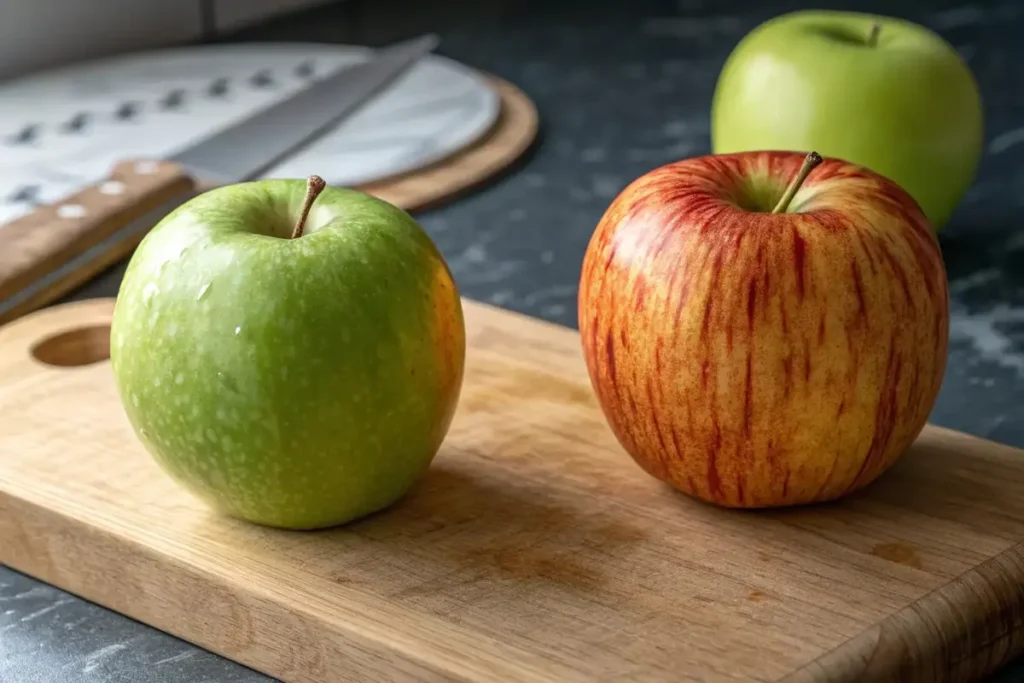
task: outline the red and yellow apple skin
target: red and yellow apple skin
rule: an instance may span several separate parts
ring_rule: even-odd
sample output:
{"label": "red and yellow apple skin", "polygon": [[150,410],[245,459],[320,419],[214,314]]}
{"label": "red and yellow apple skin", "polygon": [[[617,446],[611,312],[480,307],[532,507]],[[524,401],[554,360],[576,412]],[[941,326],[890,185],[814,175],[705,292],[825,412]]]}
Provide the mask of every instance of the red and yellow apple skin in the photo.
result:
{"label": "red and yellow apple skin", "polygon": [[939,245],[919,205],[898,185],[864,168],[828,158],[810,174],[784,214],[770,212],[805,159],[804,153],[752,152],[694,158],[655,169],[632,183],[613,201],[593,234],[584,259],[579,292],[579,325],[586,364],[600,405],[618,441],[644,470],[687,494],[722,506],[753,508],[803,504],[836,499],[868,485],[892,465],[923,429],[937,396],[945,370],[949,322],[947,278]]}

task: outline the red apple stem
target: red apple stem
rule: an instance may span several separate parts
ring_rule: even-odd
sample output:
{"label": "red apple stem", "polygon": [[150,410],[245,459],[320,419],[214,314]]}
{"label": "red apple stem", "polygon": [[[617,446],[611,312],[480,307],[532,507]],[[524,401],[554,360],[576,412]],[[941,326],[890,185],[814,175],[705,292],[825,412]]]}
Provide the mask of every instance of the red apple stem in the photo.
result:
{"label": "red apple stem", "polygon": [[786,212],[792,200],[812,170],[823,161],[822,157],[816,152],[811,151],[806,157],[796,177],[792,180],[772,212],[773,214],[777,214]]}
{"label": "red apple stem", "polygon": [[307,190],[302,207],[301,213],[292,231],[291,238],[295,239],[302,236],[305,225],[310,211],[315,200],[326,186],[326,182],[320,177],[316,175],[310,175],[307,180]]}
{"label": "red apple stem", "polygon": [[877,22],[872,25],[870,33],[867,42],[868,47],[876,47],[879,35],[882,28],[882,24]]}

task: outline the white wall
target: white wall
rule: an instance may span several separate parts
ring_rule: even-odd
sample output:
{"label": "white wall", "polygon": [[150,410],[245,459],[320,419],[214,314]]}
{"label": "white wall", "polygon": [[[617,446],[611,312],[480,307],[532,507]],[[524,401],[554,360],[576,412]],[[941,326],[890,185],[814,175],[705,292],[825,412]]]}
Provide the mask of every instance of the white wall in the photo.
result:
{"label": "white wall", "polygon": [[[63,63],[120,52],[159,47],[199,38],[201,34],[200,0],[0,0],[0,80]],[[285,12],[325,3],[330,0],[214,0],[219,30],[231,30]]]}
{"label": "white wall", "polygon": [[331,0],[216,0],[216,17],[219,30],[232,30],[246,26],[278,14],[324,4]]}

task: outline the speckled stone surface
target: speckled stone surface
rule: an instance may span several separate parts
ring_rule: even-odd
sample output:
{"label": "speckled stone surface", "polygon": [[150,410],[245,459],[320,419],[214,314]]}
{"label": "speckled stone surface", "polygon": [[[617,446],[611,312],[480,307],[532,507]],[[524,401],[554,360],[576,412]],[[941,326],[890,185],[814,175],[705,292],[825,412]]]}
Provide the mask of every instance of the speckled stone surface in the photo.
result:
{"label": "speckled stone surface", "polygon": [[[514,173],[474,195],[420,217],[448,259],[464,295],[575,327],[576,284],[582,255],[594,225],[613,196],[633,178],[661,163],[708,152],[709,101],[721,63],[739,38],[763,19],[806,5],[786,0],[631,0],[627,2],[533,0],[483,2],[444,0],[427,3],[354,0],[325,10],[303,13],[245,31],[232,40],[305,40],[378,45],[428,30],[440,32],[443,54],[495,73],[521,86],[538,103],[544,130],[537,151]],[[941,238],[950,277],[954,318],[948,370],[933,422],[1024,448],[1024,161],[1024,97],[1020,67],[1023,62],[1024,3],[1008,0],[969,3],[947,0],[881,0],[869,2],[820,2],[816,5],[895,14],[933,27],[961,51],[980,80],[987,111],[986,152],[979,177]],[[255,682],[269,679],[131,621],[0,567],[0,681],[22,683],[98,681],[144,683]],[[120,271],[114,270],[77,292],[74,298],[115,294]],[[1023,661],[991,679],[1000,683],[1024,680]]]}

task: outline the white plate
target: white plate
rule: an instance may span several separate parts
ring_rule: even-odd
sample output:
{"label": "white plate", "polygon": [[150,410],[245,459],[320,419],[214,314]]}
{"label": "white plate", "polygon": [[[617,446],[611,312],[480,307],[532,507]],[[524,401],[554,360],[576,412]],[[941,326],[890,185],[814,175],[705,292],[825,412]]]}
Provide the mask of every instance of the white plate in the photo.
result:
{"label": "white plate", "polygon": [[[0,84],[0,223],[29,211],[35,202],[53,202],[103,177],[118,159],[137,157],[163,158],[279,100],[317,78],[368,58],[369,49],[349,46],[268,43],[193,47],[124,55],[63,68]],[[412,171],[450,155],[473,143],[492,127],[500,111],[500,98],[478,73],[452,60],[431,55],[412,67],[383,92],[326,135],[267,172],[264,177],[303,177],[316,172],[332,184],[354,186]],[[313,76],[303,69],[312,65]],[[218,84],[226,88],[218,96]]]}

